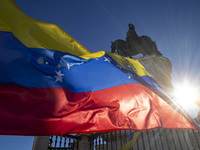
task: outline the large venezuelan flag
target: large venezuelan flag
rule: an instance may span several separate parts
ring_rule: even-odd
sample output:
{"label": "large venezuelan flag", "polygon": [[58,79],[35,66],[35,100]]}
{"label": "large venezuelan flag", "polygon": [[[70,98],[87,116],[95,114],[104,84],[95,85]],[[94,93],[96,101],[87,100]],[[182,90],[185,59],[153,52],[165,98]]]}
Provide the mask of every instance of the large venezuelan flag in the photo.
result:
{"label": "large venezuelan flag", "polygon": [[107,52],[103,52],[91,53],[82,46],[64,31],[55,25],[43,23],[30,18],[23,14],[15,5],[11,0],[1,0],[0,3],[0,121],[0,134],[25,135],[63,135],[71,133],[81,133],[102,132],[120,130],[148,130],[161,127],[172,129],[194,129],[196,128],[188,118],[182,116],[167,103],[151,90],[162,91],[153,79],[138,60],[129,59]]}

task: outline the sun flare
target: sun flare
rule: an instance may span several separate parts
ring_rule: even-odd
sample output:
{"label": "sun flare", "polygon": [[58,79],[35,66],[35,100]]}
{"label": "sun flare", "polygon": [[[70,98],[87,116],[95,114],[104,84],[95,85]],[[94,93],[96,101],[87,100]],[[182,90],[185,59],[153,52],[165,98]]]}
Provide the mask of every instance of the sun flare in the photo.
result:
{"label": "sun flare", "polygon": [[184,83],[180,84],[176,84],[174,87],[174,97],[178,104],[182,106],[182,107],[187,109],[191,108],[190,109],[195,105],[195,101],[197,101],[199,97],[198,88],[190,83],[185,81]]}

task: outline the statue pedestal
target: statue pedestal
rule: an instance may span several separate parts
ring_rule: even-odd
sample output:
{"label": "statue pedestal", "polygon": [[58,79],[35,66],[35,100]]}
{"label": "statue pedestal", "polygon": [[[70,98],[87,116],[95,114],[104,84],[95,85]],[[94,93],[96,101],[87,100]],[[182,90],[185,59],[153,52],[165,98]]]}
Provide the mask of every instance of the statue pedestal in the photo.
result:
{"label": "statue pedestal", "polygon": [[140,57],[139,60],[145,67],[150,74],[152,75],[155,80],[160,86],[163,90],[165,90],[168,95],[171,96],[173,95],[172,90],[171,77],[172,69],[172,65],[170,61],[170,60],[165,57],[161,56],[151,55],[152,56],[148,56]]}

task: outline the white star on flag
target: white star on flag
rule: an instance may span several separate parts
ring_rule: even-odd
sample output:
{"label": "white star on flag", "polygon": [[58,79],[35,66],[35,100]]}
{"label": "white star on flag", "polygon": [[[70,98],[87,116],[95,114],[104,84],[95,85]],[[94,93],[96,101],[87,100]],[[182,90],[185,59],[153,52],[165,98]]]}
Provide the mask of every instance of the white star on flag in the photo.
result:
{"label": "white star on flag", "polygon": [[110,63],[111,60],[109,58],[103,57],[106,59],[103,61],[108,61]]}
{"label": "white star on flag", "polygon": [[133,75],[129,73],[127,73],[129,79],[133,77]]}
{"label": "white star on flag", "polygon": [[61,73],[61,70],[57,71],[59,72],[55,71],[57,75],[56,77],[55,75],[56,81],[54,82],[59,82],[57,81],[64,82],[62,80],[63,78],[61,77],[65,75]]}

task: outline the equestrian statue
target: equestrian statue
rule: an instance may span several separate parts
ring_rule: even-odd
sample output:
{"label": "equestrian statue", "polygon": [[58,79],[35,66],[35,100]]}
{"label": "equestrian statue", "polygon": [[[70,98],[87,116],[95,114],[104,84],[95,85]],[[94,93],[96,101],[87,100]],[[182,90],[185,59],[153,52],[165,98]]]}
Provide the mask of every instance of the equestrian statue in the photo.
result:
{"label": "equestrian statue", "polygon": [[158,51],[156,43],[153,41],[152,41],[150,37],[142,35],[143,36],[138,36],[135,30],[135,26],[133,24],[129,24],[129,29],[127,33],[126,41],[119,39],[113,42],[110,43],[112,43],[111,47],[111,51],[112,53],[116,53],[122,56],[129,57],[134,56],[139,54],[143,54],[143,56],[154,55],[162,56],[162,54]]}

